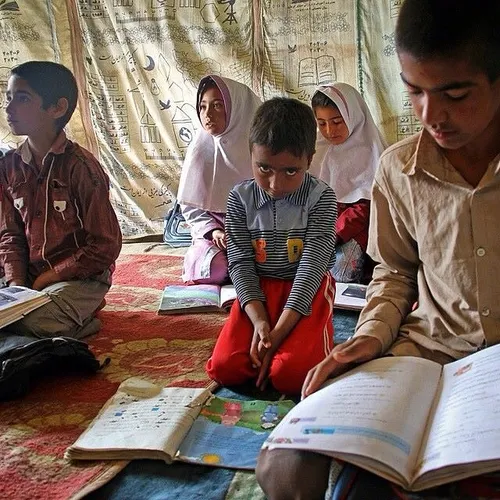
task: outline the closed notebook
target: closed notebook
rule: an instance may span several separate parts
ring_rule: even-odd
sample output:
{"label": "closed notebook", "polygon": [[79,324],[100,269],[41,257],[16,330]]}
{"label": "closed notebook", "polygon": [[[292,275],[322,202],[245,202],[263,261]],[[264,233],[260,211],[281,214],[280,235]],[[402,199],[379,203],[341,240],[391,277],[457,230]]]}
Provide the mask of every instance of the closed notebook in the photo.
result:
{"label": "closed notebook", "polygon": [[233,285],[226,285],[222,286],[214,285],[203,285],[168,285],[163,291],[158,311],[159,315],[178,314],[185,314],[211,312],[221,312],[228,311],[236,298],[236,292]]}
{"label": "closed notebook", "polygon": [[366,294],[367,286],[362,284],[336,282],[336,294],[334,303],[334,307],[340,309],[355,310],[360,311],[366,304]]}

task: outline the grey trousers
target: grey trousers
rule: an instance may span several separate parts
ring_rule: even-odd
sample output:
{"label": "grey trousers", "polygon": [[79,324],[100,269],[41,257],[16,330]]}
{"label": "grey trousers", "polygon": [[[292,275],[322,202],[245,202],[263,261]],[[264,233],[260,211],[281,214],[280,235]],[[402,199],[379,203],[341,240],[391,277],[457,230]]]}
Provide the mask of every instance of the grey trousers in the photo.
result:
{"label": "grey trousers", "polygon": [[90,279],[58,282],[47,287],[43,290],[51,297],[52,301],[26,315],[24,318],[4,328],[1,332],[40,338],[63,336],[79,339],[98,332],[102,323],[95,317],[95,313],[109,289],[109,285],[102,282]]}

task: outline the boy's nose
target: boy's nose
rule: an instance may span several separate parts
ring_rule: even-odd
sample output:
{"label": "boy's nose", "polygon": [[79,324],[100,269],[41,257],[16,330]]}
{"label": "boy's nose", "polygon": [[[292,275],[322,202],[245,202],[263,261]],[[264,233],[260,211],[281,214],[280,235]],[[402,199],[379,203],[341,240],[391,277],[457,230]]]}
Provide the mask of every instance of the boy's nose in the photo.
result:
{"label": "boy's nose", "polygon": [[271,177],[269,181],[269,183],[270,189],[276,192],[280,192],[281,190],[281,185],[282,185],[280,177],[275,175],[276,176]]}
{"label": "boy's nose", "polygon": [[446,121],[446,112],[441,102],[439,102],[437,97],[431,96],[427,96],[424,100],[421,110],[421,114],[423,123],[429,126],[435,126]]}

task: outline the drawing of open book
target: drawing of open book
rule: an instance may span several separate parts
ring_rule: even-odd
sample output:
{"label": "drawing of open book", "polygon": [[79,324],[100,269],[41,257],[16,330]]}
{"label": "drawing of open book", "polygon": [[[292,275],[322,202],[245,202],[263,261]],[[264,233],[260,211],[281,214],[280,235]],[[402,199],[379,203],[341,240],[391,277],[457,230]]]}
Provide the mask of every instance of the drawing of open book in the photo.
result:
{"label": "drawing of open book", "polygon": [[322,85],[336,81],[336,66],[334,57],[329,55],[323,55],[316,58],[311,57],[305,58],[300,60],[299,65],[298,83],[299,87]]}

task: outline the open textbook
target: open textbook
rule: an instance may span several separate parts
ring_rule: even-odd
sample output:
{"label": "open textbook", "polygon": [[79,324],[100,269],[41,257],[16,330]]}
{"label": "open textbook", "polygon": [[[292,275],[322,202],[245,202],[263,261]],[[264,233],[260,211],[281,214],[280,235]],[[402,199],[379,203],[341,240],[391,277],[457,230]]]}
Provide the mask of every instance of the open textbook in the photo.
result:
{"label": "open textbook", "polygon": [[208,312],[215,312],[228,311],[236,298],[236,292],[233,285],[226,285],[222,286],[207,284],[202,284],[198,285],[169,285],[163,291],[158,311],[159,315],[176,314],[182,314]]}
{"label": "open textbook", "polygon": [[367,286],[362,284],[336,282],[336,291],[334,305],[335,308],[360,311],[366,304],[366,294]]}
{"label": "open textbook", "polygon": [[387,357],[368,362],[335,379],[323,388],[300,402],[271,433],[264,446],[271,448],[290,448],[316,451],[360,466],[409,490],[416,491],[476,475],[500,469],[500,385],[497,380],[500,369],[500,345],[496,345],[444,366],[424,359],[409,357]]}
{"label": "open textbook", "polygon": [[0,289],[0,329],[5,327],[12,323],[21,319],[27,314],[49,302],[51,299],[46,293],[19,286],[12,286]]}
{"label": "open textbook", "polygon": [[[169,463],[175,460],[207,465],[243,469],[254,469],[261,446],[271,431],[295,403],[291,401],[247,401],[213,396],[209,388],[201,389],[171,387],[163,388],[133,378],[122,383],[117,392],[105,405],[89,427],[67,451],[65,456],[70,459],[94,460],[107,459],[162,459]],[[148,388],[137,392],[138,386]]]}

